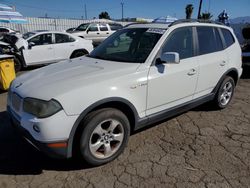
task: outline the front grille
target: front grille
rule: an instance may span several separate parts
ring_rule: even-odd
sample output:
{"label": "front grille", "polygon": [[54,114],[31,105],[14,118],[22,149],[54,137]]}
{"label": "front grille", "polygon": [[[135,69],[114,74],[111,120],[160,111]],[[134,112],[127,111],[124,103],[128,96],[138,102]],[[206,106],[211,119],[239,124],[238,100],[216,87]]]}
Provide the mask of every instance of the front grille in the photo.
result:
{"label": "front grille", "polygon": [[13,109],[17,112],[19,112],[21,108],[22,100],[22,98],[15,93],[12,93],[11,98],[11,104]]}

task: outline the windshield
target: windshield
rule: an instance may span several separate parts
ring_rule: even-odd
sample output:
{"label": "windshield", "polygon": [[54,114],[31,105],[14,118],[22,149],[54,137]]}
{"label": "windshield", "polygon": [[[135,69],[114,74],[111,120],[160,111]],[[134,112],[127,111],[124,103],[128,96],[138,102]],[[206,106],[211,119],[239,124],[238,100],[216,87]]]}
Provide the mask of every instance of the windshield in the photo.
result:
{"label": "windshield", "polygon": [[90,24],[82,24],[75,29],[77,31],[86,31],[86,30]]}
{"label": "windshield", "polygon": [[152,50],[158,41],[161,37],[165,30],[158,29],[138,28],[129,28],[127,29],[119,30],[107,39],[93,51],[89,56],[94,58],[108,60],[112,61],[127,62],[140,63],[144,63]]}
{"label": "windshield", "polygon": [[36,34],[32,32],[28,32],[24,34],[23,33],[23,37],[22,35],[23,39],[27,39]]}

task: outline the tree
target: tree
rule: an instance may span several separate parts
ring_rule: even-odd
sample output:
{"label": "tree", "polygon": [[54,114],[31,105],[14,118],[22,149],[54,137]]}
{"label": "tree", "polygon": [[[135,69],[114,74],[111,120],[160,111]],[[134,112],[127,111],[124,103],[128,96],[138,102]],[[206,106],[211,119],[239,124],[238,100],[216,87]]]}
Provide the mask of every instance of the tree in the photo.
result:
{"label": "tree", "polygon": [[194,8],[192,4],[188,4],[185,9],[186,11],[186,19],[191,19],[191,18],[193,11]]}
{"label": "tree", "polygon": [[108,13],[109,12],[104,11],[106,12],[101,12],[99,15],[99,19],[110,19],[110,17]]}
{"label": "tree", "polygon": [[212,13],[206,12],[204,13],[202,13],[201,18],[201,19],[205,20],[209,20],[214,16],[210,14]]}

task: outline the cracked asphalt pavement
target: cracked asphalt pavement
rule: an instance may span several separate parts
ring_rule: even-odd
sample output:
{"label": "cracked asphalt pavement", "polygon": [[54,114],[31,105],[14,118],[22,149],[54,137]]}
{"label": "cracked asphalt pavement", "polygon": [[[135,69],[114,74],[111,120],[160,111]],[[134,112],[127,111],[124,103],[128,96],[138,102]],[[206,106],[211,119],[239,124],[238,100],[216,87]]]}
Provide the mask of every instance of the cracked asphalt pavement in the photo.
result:
{"label": "cracked asphalt pavement", "polygon": [[125,151],[119,158],[112,162],[101,167],[93,168],[75,162],[71,160],[56,160],[46,157],[24,141],[10,126],[6,110],[6,93],[0,93],[0,187],[20,187],[24,188],[33,187],[100,187],[104,188],[117,187],[179,187],[217,188],[238,187],[250,187],[250,68],[245,68],[243,77],[239,82],[233,100],[228,108],[220,111],[216,111],[207,104],[199,107],[139,132],[132,135]]}

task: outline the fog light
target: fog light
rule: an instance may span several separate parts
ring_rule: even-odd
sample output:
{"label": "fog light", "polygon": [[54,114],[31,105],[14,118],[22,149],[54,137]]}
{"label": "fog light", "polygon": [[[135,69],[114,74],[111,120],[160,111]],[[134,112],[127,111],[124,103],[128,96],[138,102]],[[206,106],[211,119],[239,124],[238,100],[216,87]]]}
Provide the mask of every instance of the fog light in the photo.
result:
{"label": "fog light", "polygon": [[33,125],[33,130],[38,133],[40,133],[40,129],[37,125]]}

